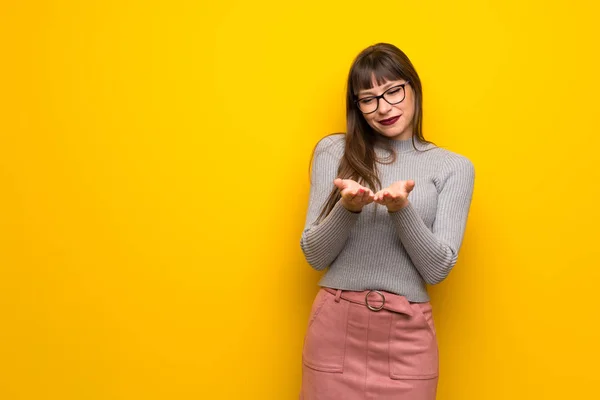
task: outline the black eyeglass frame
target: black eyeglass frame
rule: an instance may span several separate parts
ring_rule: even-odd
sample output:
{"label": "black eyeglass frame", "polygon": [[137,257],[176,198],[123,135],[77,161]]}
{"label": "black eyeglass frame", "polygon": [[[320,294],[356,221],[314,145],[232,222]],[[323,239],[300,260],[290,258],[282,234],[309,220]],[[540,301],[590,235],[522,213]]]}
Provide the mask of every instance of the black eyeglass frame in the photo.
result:
{"label": "black eyeglass frame", "polygon": [[[388,104],[393,105],[398,104],[405,100],[406,96],[406,91],[405,86],[411,82],[407,81],[401,84],[393,86],[384,91],[381,95],[375,96],[369,96],[361,98],[357,98],[353,101],[361,113],[365,114],[369,114],[373,113],[377,111],[379,107],[379,100],[381,99],[385,100]],[[384,96],[390,91],[397,88],[402,86],[403,93],[403,97],[400,101],[393,103],[389,102]],[[359,105],[359,101],[366,99],[376,99],[377,102],[375,110],[366,113],[361,110]]]}

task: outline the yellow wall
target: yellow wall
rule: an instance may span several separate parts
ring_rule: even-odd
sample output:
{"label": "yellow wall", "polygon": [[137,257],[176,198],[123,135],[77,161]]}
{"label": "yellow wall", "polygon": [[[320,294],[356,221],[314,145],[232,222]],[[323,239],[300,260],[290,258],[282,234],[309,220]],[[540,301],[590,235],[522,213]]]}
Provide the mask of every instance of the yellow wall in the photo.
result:
{"label": "yellow wall", "polygon": [[312,147],[323,134],[344,130],[344,84],[351,60],[363,48],[380,40],[395,43],[413,59],[425,87],[425,138],[471,158],[477,168],[476,188],[461,257],[449,279],[431,289],[441,353],[440,400],[591,399],[599,395],[600,332],[598,318],[599,241],[598,95],[598,6],[591,1],[349,1],[255,2],[139,1],[4,1],[0,8],[0,349],[0,399],[294,399],[299,389],[302,338],[319,274],[306,265],[299,246],[308,195],[308,163]]}

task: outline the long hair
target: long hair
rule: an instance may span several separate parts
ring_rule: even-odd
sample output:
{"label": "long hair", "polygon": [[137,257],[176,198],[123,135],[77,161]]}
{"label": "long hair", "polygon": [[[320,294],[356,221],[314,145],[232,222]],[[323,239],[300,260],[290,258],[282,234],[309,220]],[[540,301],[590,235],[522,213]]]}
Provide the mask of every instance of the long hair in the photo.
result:
{"label": "long hair", "polygon": [[[392,44],[384,43],[378,43],[363,50],[354,60],[350,69],[347,82],[346,105],[346,128],[344,153],[339,164],[337,176],[342,179],[352,179],[376,192],[381,189],[381,182],[378,176],[376,162],[383,162],[376,157],[374,146],[381,135],[373,130],[367,122],[355,103],[356,95],[359,91],[373,88],[373,76],[379,86],[389,81],[405,79],[409,81],[414,93],[415,109],[412,123],[413,127],[412,144],[417,151],[421,151],[415,145],[415,137],[426,143],[435,144],[424,139],[422,130],[423,120],[423,93],[420,79],[414,67],[406,54]],[[321,221],[329,214],[341,196],[340,190],[332,184],[333,188],[316,221]],[[391,160],[387,164],[395,162],[397,155],[390,143],[383,141],[383,146],[391,155]],[[311,165],[314,154],[314,148],[311,157]],[[334,133],[326,136],[338,134]]]}

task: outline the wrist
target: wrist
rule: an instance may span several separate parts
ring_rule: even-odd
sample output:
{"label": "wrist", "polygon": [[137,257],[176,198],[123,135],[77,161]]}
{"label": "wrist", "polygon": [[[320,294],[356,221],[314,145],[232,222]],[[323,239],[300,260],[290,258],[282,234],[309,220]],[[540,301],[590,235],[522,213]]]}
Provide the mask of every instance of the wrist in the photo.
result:
{"label": "wrist", "polygon": [[408,201],[407,201],[402,205],[397,207],[391,208],[393,207],[388,207],[388,212],[390,213],[394,213],[399,211],[403,209],[409,205]]}
{"label": "wrist", "polygon": [[351,212],[354,213],[359,213],[362,211],[362,207],[353,207],[346,204],[343,200],[340,200],[341,204],[346,210]]}

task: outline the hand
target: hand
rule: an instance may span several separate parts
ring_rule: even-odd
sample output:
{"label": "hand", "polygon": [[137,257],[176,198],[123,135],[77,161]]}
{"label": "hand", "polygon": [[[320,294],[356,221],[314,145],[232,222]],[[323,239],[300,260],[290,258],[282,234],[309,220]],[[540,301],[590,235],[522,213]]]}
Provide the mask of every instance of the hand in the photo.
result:
{"label": "hand", "polygon": [[344,179],[336,178],[333,182],[335,186],[340,189],[342,198],[340,200],[343,206],[348,210],[352,212],[360,212],[364,206],[374,201],[375,196],[371,190],[350,179]]}
{"label": "hand", "polygon": [[411,180],[404,181],[400,180],[395,182],[386,188],[379,191],[375,194],[375,202],[386,206],[389,212],[395,212],[405,207],[408,203],[408,196],[415,186],[415,182]]}

